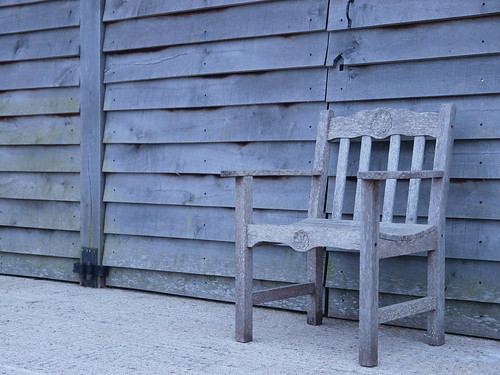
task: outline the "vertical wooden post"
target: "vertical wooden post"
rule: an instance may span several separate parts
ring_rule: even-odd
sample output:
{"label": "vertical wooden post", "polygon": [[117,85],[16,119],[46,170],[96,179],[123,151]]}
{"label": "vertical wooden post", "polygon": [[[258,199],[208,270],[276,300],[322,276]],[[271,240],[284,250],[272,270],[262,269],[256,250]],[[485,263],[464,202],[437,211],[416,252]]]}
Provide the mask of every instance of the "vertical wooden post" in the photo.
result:
{"label": "vertical wooden post", "polygon": [[[98,265],[102,264],[104,237],[103,231],[104,219],[104,205],[103,201],[104,181],[104,176],[102,172],[102,166],[104,150],[103,142],[104,116],[103,108],[104,96],[103,74],[104,70],[104,56],[102,50],[104,35],[104,27],[102,22],[105,0],[85,0],[80,2],[80,100],[81,106],[80,113],[82,122],[81,141],[81,246],[87,248],[96,248],[98,253]],[[104,287],[104,281],[101,276],[98,282],[98,287]]]}
{"label": "vertical wooden post", "polygon": [[236,236],[235,240],[236,254],[236,301],[235,337],[238,342],[248,342],[252,341],[253,320],[253,249],[247,247],[247,225],[252,223],[253,195],[253,177],[249,176],[236,178]]}
{"label": "vertical wooden post", "polygon": [[361,197],[363,205],[363,210],[361,210],[361,236],[360,259],[360,286],[359,309],[359,363],[363,366],[377,366],[378,362],[378,333],[379,311],[378,307],[379,273],[378,241],[379,235],[380,205],[380,187],[378,181],[366,180],[357,180],[361,182]]}

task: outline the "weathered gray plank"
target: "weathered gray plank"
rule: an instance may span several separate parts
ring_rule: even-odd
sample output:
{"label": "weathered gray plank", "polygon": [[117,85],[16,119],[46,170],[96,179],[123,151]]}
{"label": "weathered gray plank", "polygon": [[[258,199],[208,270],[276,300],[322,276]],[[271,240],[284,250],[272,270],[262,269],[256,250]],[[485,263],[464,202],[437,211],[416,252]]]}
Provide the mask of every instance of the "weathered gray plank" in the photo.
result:
{"label": "weathered gray plank", "polygon": [[0,83],[0,91],[36,88],[65,87],[78,86],[79,82],[79,59],[71,58],[73,59],[59,59],[43,60],[24,62],[18,62],[0,65],[0,76],[2,76]]}
{"label": "weathered gray plank", "polygon": [[[500,310],[496,304],[451,300],[446,300],[446,311],[445,326],[446,332],[498,339],[500,338]],[[329,301],[328,316],[346,319],[357,319],[358,303],[358,295],[357,291],[332,289],[328,289]],[[427,322],[426,314],[401,319],[387,324],[393,325],[424,329],[426,328]],[[380,293],[381,304],[385,305],[407,301],[413,297]]]}
{"label": "weathered gray plank", "polygon": [[[497,281],[499,262],[455,259],[447,258],[446,263],[446,298],[450,299],[494,303],[500,303],[500,286]],[[427,260],[423,257],[408,256],[382,260],[380,264],[380,292],[416,296],[425,296],[427,292],[426,265]],[[354,290],[359,288],[359,254],[336,252],[331,256],[327,269],[326,286],[338,289],[349,289]]]}
{"label": "weathered gray plank", "polygon": [[80,144],[80,133],[81,121],[79,116],[31,116],[29,117],[6,117],[0,118],[0,145],[44,145],[53,144],[57,145],[76,144]]}
{"label": "weathered gray plank", "polygon": [[186,143],[268,141],[287,140],[293,141],[304,140],[313,141],[315,137],[318,117],[320,111],[326,109],[326,103],[305,103],[292,105],[268,105],[227,107],[211,109],[165,110],[113,112],[107,113],[104,141],[108,143]]}
{"label": "weathered gray plank", "polygon": [[[234,207],[235,203],[234,178],[223,179],[216,176],[203,175],[147,174],[107,174],[104,196],[106,202],[141,203],[215,207]],[[264,209],[301,210],[307,209],[311,178],[300,178],[259,178],[254,180],[254,207]]]}
{"label": "weathered gray plank", "polygon": [[479,56],[433,61],[423,61],[376,65],[348,67],[342,70],[331,68],[328,78],[327,100],[335,102],[394,98],[432,97],[454,95],[492,94],[500,92],[500,67],[497,56]]}
{"label": "weathered gray plank", "polygon": [[[103,168],[104,172],[160,173],[192,173],[215,174],[219,175],[221,170],[264,169],[310,169],[314,157],[313,142],[269,142],[257,143],[229,144],[224,143],[214,144],[180,144],[158,145],[107,145]],[[302,155],[301,160],[293,160],[292,155]]]}
{"label": "weathered gray plank", "polygon": [[[234,279],[230,278],[199,275],[191,275],[176,273],[118,268],[113,269],[105,283],[110,286],[151,291],[213,300],[230,302],[234,302]],[[282,308],[289,310],[304,311],[306,306],[306,301],[305,297],[299,297],[291,299],[278,301],[263,304],[266,306]],[[282,283],[255,280],[254,285],[256,289],[264,289],[286,285]]]}
{"label": "weathered gray plank", "polygon": [[48,200],[73,201],[80,201],[80,184],[78,174],[56,173],[5,173],[0,173],[0,198],[25,199]]}
{"label": "weathered gray plank", "polygon": [[20,254],[41,255],[54,257],[79,258],[81,250],[79,240],[79,233],[77,232],[46,230],[42,230],[8,227],[0,227],[0,251]]}
{"label": "weathered gray plank", "polygon": [[104,106],[105,110],[155,109],[170,108],[185,108],[235,105],[252,104],[324,101],[326,72],[324,69],[310,69],[308,70],[294,70],[255,74],[248,74],[201,78],[177,78],[162,80],[112,84],[107,85]]}
{"label": "weathered gray plank", "polygon": [[[198,275],[234,277],[235,273],[234,250],[234,243],[166,238],[119,235],[107,235],[103,263],[111,267],[128,268],[173,272]],[[285,282],[306,282],[306,261],[305,254],[297,252],[289,248],[278,246],[271,247],[263,246],[254,249],[254,274],[256,279]]]}
{"label": "weathered gray plank", "polygon": [[496,139],[500,138],[500,95],[488,95],[486,96],[473,96],[434,98],[398,99],[394,100],[374,101],[360,101],[344,103],[334,103],[330,104],[330,108],[334,110],[335,114],[343,116],[350,115],[358,111],[379,108],[379,107],[404,108],[420,112],[438,111],[440,104],[450,102],[455,103],[457,108],[454,132],[455,139],[479,139],[488,138]]}
{"label": "weathered gray plank", "polygon": [[19,254],[4,253],[0,253],[0,273],[7,275],[14,275],[34,277],[48,279],[69,281],[78,282],[78,274],[72,272],[73,263],[74,263],[76,259],[61,258]]}
{"label": "weathered gray plank", "polygon": [[[108,203],[106,209],[105,232],[109,234],[121,234],[206,240],[221,241],[234,241],[234,210],[225,208],[189,207],[134,204],[124,204]],[[306,212],[282,211],[267,211],[256,210],[253,215],[256,223],[268,222],[287,224],[305,218]]]}
{"label": "weathered gray plank", "polygon": [[0,116],[16,116],[31,115],[79,113],[79,92],[78,88],[57,88],[55,89],[25,90],[0,93]]}
{"label": "weathered gray plank", "polygon": [[80,223],[79,204],[71,202],[58,202],[0,199],[0,226],[23,227],[41,229],[49,229],[75,231],[80,230]]}
{"label": "weathered gray plank", "polygon": [[[86,1],[80,2],[81,24],[80,30],[81,36],[81,49],[80,53],[81,65],[81,114],[82,122],[81,155],[80,163],[81,167],[81,207],[81,247],[97,248],[97,262],[101,265],[104,247],[104,204],[103,200],[104,184],[104,175],[102,171],[102,164],[104,156],[103,134],[105,122],[103,109],[104,91],[103,76],[104,72],[105,58],[102,52],[102,46],[104,35],[104,26],[101,22],[105,4],[104,0],[90,2]],[[102,288],[104,280],[99,276],[97,286]]]}
{"label": "weathered gray plank", "polygon": [[438,2],[431,0],[416,0],[406,1],[403,3],[397,0],[365,0],[350,2],[348,10],[344,0],[331,0],[328,30],[341,30],[349,28],[357,28],[420,22],[425,21],[456,18],[492,14],[500,12],[500,4],[494,1],[466,1],[446,0]]}
{"label": "weathered gray plank", "polygon": [[267,2],[260,4],[253,4],[207,12],[192,13],[188,18],[184,14],[159,17],[152,17],[123,21],[110,24],[107,27],[103,50],[107,52],[113,51],[181,44],[185,44],[230,39],[297,33],[324,30],[326,25],[327,0],[291,0],[284,2]]}
{"label": "weathered gray plank", "polygon": [[38,30],[51,29],[74,26],[78,26],[79,22],[79,1],[71,0],[63,1],[50,1],[13,7],[0,8],[0,23],[2,27],[0,30],[0,34],[6,34],[15,33]]}
{"label": "weathered gray plank", "polygon": [[20,147],[14,146],[0,146],[0,172],[79,172],[80,168],[79,163],[79,147],[75,145],[70,146],[24,146]]}
{"label": "weathered gray plank", "polygon": [[61,57],[69,57],[78,56],[79,50],[79,32],[78,28],[70,28],[68,29],[59,29],[37,32],[8,35],[0,37],[0,62],[18,61],[21,60],[50,58]]}
{"label": "weathered gray plank", "polygon": [[131,18],[176,13],[181,12],[205,10],[224,7],[269,1],[270,0],[206,0],[202,1],[198,0],[184,0],[181,2],[166,2],[163,0],[155,0],[131,2],[124,2],[120,0],[107,0],[104,18],[105,22]]}
{"label": "weathered gray plank", "polygon": [[106,62],[105,83],[201,75],[298,68],[305,67],[320,67],[324,65],[326,48],[328,35],[323,32],[284,37],[280,36],[276,37],[249,39],[171,47],[155,52],[109,55]]}
{"label": "weathered gray plank", "polygon": [[435,23],[426,23],[418,25],[361,30],[349,30],[331,33],[329,38],[328,59],[328,64],[332,64],[337,55],[342,55],[345,65],[353,65],[398,62],[409,60],[431,59],[500,53],[500,17],[489,17],[457,20]]}

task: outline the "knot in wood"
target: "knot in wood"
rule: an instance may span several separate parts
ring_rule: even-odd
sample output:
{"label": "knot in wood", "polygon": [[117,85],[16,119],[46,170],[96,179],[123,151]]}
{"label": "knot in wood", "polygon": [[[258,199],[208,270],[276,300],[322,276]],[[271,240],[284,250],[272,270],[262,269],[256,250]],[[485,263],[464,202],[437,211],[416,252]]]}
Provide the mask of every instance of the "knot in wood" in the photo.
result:
{"label": "knot in wood", "polygon": [[298,230],[300,231],[295,232],[293,238],[293,247],[297,250],[301,251],[305,251],[308,249],[309,243],[310,243],[308,234],[304,231],[302,230]]}
{"label": "knot in wood", "polygon": [[379,109],[373,116],[370,126],[374,136],[382,138],[387,135],[392,127],[392,123],[393,121],[390,112],[385,109]]}

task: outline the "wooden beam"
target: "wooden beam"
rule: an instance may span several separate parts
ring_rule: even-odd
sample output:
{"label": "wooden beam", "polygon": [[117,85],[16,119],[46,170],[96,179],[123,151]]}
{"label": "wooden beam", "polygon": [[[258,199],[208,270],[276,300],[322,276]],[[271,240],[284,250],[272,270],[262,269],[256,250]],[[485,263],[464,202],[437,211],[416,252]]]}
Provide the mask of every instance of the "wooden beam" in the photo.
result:
{"label": "wooden beam", "polygon": [[103,193],[104,189],[104,176],[102,172],[102,166],[104,151],[103,144],[104,114],[103,110],[104,94],[103,78],[104,64],[104,56],[102,52],[104,33],[104,28],[101,22],[105,4],[105,0],[95,0],[80,2],[81,22],[80,32],[81,48],[81,80],[80,87],[82,128],[81,147],[81,243],[82,247],[98,248],[98,262],[102,263],[104,237],[103,233],[104,215]]}

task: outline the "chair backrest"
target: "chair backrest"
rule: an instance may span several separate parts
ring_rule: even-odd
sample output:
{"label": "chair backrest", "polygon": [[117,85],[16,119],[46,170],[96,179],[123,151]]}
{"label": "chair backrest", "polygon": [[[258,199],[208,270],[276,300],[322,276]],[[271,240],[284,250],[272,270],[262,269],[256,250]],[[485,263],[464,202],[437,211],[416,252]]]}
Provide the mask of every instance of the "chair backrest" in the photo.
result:
{"label": "chair backrest", "polygon": [[[332,111],[324,111],[321,117],[316,144],[315,167],[324,172],[322,180],[313,182],[309,214],[316,217],[318,208],[323,202],[315,201],[315,195],[325,193],[328,176],[335,176],[331,211],[333,220],[344,218],[343,213],[346,197],[346,184],[351,176],[355,176],[357,171],[380,170],[396,171],[401,170],[419,171],[424,169],[441,170],[445,171],[445,178],[433,181],[430,187],[427,214],[429,224],[438,224],[443,220],[447,193],[447,183],[449,176],[451,150],[453,141],[452,130],[454,119],[454,105],[443,105],[439,113],[433,112],[418,113],[407,110],[383,108],[359,112],[349,117],[334,117]],[[411,179],[407,185],[406,210],[404,214],[406,223],[416,223],[421,184],[420,179]],[[396,180],[387,180],[385,185],[381,221],[392,222],[395,214],[396,191],[400,192]],[[357,185],[354,200],[353,219],[358,221],[361,210],[359,183]],[[335,150],[334,165],[333,171],[328,171],[330,163],[330,148]],[[412,143],[412,152],[406,151]]]}

